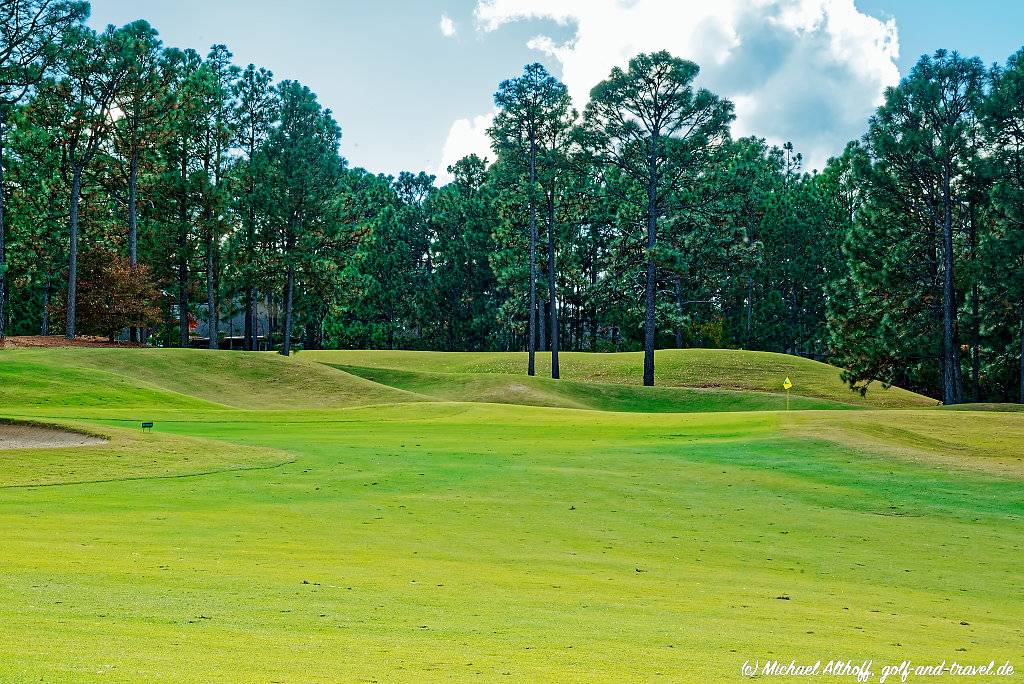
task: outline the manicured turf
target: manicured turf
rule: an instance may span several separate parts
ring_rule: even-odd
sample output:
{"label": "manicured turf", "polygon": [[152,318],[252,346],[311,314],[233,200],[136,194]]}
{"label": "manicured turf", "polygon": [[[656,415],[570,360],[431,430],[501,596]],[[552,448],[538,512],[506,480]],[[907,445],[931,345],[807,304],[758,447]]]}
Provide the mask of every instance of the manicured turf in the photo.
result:
{"label": "manicured turf", "polygon": [[[649,388],[633,385],[587,382],[491,373],[437,373],[397,370],[386,368],[350,366],[330,364],[338,369],[388,386],[447,401],[484,402],[628,412],[694,412],[784,410],[788,403],[783,392],[776,393],[680,387],[659,387]],[[819,409],[853,409],[855,405],[797,394],[788,400],[789,407],[794,410]]]}
{"label": "manicured turf", "polygon": [[[304,363],[301,358],[287,359],[274,354],[226,354],[207,350],[153,349],[145,350],[62,348],[58,349],[24,349],[4,351],[5,364],[0,365],[1,398],[21,405],[30,402],[69,405],[110,405],[106,388],[110,382],[132,394],[141,390],[148,396],[126,404],[181,408],[292,408],[341,407],[374,403],[392,403],[420,399],[388,387],[365,381],[319,363]],[[23,396],[21,388],[24,383],[33,387],[31,397]],[[65,396],[59,389],[68,387],[73,391]],[[52,373],[43,372],[43,367],[53,369]]]}
{"label": "manicured turf", "polygon": [[[438,401],[459,390],[482,397],[478,377],[461,362],[394,376],[383,385],[315,364],[309,352],[290,359],[222,352],[45,352],[0,352],[0,417],[38,418],[108,435],[108,445],[74,449],[0,451],[0,681],[322,682],[327,681],[737,681],[745,659],[875,659],[875,663],[1009,660],[1024,669],[1024,499],[1024,416],[1012,413],[918,410],[749,412],[652,414]],[[561,388],[555,396],[637,411],[647,389],[609,399]],[[82,386],[85,371],[124,378],[107,388]],[[294,405],[269,377],[313,379],[282,385],[296,394]],[[153,435],[136,430],[139,418],[158,416]],[[523,385],[533,392],[555,392],[540,381]],[[330,397],[317,399],[323,381]]]}
{"label": "manicured turf", "polygon": [[[886,390],[878,383],[873,384],[864,398],[851,391],[840,378],[840,371],[834,367],[811,360],[776,353],[710,349],[689,349],[685,350],[661,350],[656,353],[655,374],[656,385],[667,387],[714,388],[764,392],[782,394],[782,381],[788,376],[794,383],[792,394],[878,408],[909,408],[935,406],[940,402],[897,388]],[[299,357],[338,365],[422,372],[525,375],[528,356],[524,353],[346,351],[304,351]],[[609,384],[642,385],[643,353],[598,354],[567,352],[560,355],[561,379]],[[537,377],[550,377],[550,355],[537,353]]]}

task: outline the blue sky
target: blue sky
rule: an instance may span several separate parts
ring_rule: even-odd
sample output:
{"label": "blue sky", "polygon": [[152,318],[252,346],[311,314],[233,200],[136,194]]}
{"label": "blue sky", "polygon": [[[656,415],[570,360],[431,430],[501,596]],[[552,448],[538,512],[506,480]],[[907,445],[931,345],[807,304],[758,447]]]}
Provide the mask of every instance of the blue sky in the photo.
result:
{"label": "blue sky", "polygon": [[1024,43],[1024,2],[1017,0],[764,0],[756,4],[745,0],[630,0],[440,0],[356,2],[345,0],[92,0],[92,25],[98,27],[144,18],[157,27],[166,45],[207,50],[212,43],[226,43],[241,66],[251,62],[270,69],[278,79],[294,78],[310,86],[334,112],[343,130],[342,151],[353,165],[387,173],[424,169],[444,176],[444,166],[468,151],[486,152],[485,130],[493,112],[492,95],[499,81],[517,74],[527,62],[539,61],[565,80],[575,100],[582,105],[591,86],[611,68],[639,51],[664,48],[703,65],[700,83],[736,101],[738,134],[756,133],[778,143],[791,138],[815,167],[861,132],[884,87],[904,75],[920,54],[942,46],[980,56],[985,62],[1002,61]]}

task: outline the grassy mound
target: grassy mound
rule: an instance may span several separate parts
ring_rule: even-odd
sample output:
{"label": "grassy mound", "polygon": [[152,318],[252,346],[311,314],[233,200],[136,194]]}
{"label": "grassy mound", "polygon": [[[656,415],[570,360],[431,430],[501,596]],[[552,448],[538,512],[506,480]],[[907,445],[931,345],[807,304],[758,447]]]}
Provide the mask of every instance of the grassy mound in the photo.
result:
{"label": "grassy mound", "polygon": [[174,409],[214,409],[223,407],[187,394],[172,391],[141,382],[136,378],[105,370],[95,357],[96,350],[52,350],[0,350],[0,406],[7,410],[29,408],[42,409],[63,407],[75,409],[141,405]]}
{"label": "grassy mound", "polygon": [[[486,373],[437,373],[354,366],[336,365],[338,369],[384,385],[446,401],[484,402],[612,411],[661,413],[666,412],[705,412],[783,410],[788,407],[785,395],[750,391],[673,387],[646,388],[641,386],[577,381]],[[789,408],[794,410],[858,408],[851,404],[797,395],[790,399]]]}
{"label": "grassy mound", "polygon": [[[865,397],[851,391],[840,378],[840,370],[830,365],[798,357],[775,353],[709,349],[661,350],[656,353],[656,385],[664,387],[686,387],[751,391],[782,394],[782,381],[788,376],[794,382],[793,395],[876,408],[911,408],[937,405],[935,400],[898,388],[885,389],[880,385],[873,385]],[[527,354],[514,352],[508,353],[373,351],[305,351],[300,357],[332,364],[420,372],[525,375]],[[599,354],[567,352],[560,355],[561,376],[565,380],[610,384],[640,385],[642,380],[642,353]],[[537,376],[550,376],[549,354],[537,354]]]}
{"label": "grassy mound", "polygon": [[31,410],[66,409],[49,415],[68,415],[67,410],[144,407],[148,410],[321,409],[422,401],[486,402],[630,412],[683,412],[781,410],[787,407],[781,381],[788,375],[794,382],[790,404],[792,410],[866,407],[871,408],[908,408],[934,405],[934,401],[900,389],[871,388],[866,398],[850,391],[839,378],[839,370],[825,364],[780,354],[723,350],[667,350],[657,352],[658,385],[652,389],[639,386],[640,354],[563,353],[563,381],[546,379],[548,355],[538,354],[538,377],[524,375],[525,354],[370,351],[308,351],[289,358],[269,353],[235,353],[204,350],[82,348],[11,349],[0,352],[0,406]]}
{"label": "grassy mound", "polygon": [[267,353],[238,353],[184,349],[136,349],[63,348],[59,349],[19,349],[0,352],[0,401],[9,406],[40,406],[53,405],[87,407],[145,406],[180,409],[219,408],[227,407],[260,409],[283,408],[324,408],[411,401],[422,399],[403,391],[380,385],[323,365]]}

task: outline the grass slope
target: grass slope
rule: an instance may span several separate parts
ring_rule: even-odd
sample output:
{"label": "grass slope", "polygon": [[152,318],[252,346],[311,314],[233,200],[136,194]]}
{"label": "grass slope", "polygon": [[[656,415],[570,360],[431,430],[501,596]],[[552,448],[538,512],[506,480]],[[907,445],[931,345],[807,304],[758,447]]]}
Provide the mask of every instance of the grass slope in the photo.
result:
{"label": "grass slope", "polygon": [[838,444],[863,447],[897,457],[937,464],[947,468],[973,470],[1024,477],[1024,420],[1013,412],[981,410],[948,413],[944,411],[901,411],[890,416],[873,411],[862,411],[827,417],[814,413],[794,414],[787,416],[787,423],[795,433],[820,439],[828,439]]}
{"label": "grass slope", "polygon": [[[794,384],[792,394],[875,408],[906,408],[934,406],[938,401],[897,388],[886,389],[874,384],[864,398],[851,391],[839,377],[840,370],[826,364],[794,356],[765,352],[707,349],[659,350],[656,354],[656,385],[667,387],[709,388],[781,393],[784,377],[790,377]],[[301,358],[339,365],[384,368],[403,371],[523,375],[527,364],[527,354],[515,352],[506,353],[373,351],[303,351]],[[596,354],[576,352],[560,353],[561,377],[567,380],[608,384],[640,385],[642,376],[642,352]],[[537,376],[550,376],[549,354],[537,354]]]}
{"label": "grass slope", "polygon": [[[208,350],[170,349],[109,349],[63,348],[42,350],[28,349],[0,352],[0,371],[7,387],[31,387],[31,395],[23,395],[21,390],[8,396],[0,393],[0,401],[23,405],[58,402],[62,405],[95,406],[146,405],[152,407],[179,408],[322,408],[422,400],[405,392],[376,384],[323,365],[267,353],[226,354]],[[100,390],[111,383],[122,391],[112,394]],[[74,391],[67,395],[57,390],[73,382]],[[135,400],[137,391],[145,395]]]}
{"label": "grass slope", "polygon": [[1,350],[0,355],[0,408],[8,410],[15,408],[69,408],[76,409],[115,406],[140,406],[184,409],[223,408],[218,405],[192,396],[141,383],[136,379],[102,369],[102,362],[91,353],[66,353],[73,350]]}
{"label": "grass slope", "polygon": [[[381,384],[447,401],[483,402],[627,412],[698,412],[786,410],[787,397],[778,393],[672,387],[648,388],[630,385],[588,382],[486,373],[436,373],[353,366],[334,365],[339,369]],[[788,402],[792,410],[857,408],[851,404],[797,395]]]}
{"label": "grass slope", "polygon": [[[214,373],[260,396],[227,399],[251,406],[289,405],[268,375],[306,373],[338,383],[353,376],[300,359],[191,352],[161,362],[156,352],[119,363],[87,350],[77,357],[0,355],[0,369],[13,358],[38,364],[34,370],[6,374],[0,417],[57,412],[53,407],[6,403],[43,379],[70,427],[110,435],[110,446],[0,453],[0,483],[29,485],[0,488],[0,681],[94,682],[381,681],[737,681],[744,660],[843,658],[889,663],[1020,661],[1024,652],[1023,500],[1024,414],[917,410],[624,414],[496,404],[424,401],[349,408],[234,409],[203,402],[200,407],[168,408],[167,399],[208,389],[171,381]],[[369,382],[366,399],[480,391],[472,370],[469,378],[416,372],[394,383],[417,388],[416,394]],[[293,461],[187,477],[188,459],[282,454]],[[84,388],[71,370],[99,369],[136,385]],[[125,420],[160,414],[154,434],[125,429]],[[291,386],[299,403],[316,404],[316,386]],[[72,399],[88,389],[100,405],[75,409]],[[162,466],[132,479],[105,476],[149,465]],[[266,358],[273,368],[246,369]]]}

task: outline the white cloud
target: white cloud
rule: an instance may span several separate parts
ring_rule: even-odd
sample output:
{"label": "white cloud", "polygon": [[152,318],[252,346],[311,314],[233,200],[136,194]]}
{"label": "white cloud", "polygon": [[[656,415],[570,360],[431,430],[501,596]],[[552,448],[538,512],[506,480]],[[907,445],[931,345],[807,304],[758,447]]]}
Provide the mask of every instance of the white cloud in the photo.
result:
{"label": "white cloud", "polygon": [[[716,0],[707,2],[662,0],[479,0],[475,12],[478,27],[488,33],[515,21],[544,19],[575,27],[575,36],[562,44],[543,34],[530,40],[527,46],[559,60],[563,79],[580,109],[585,103],[593,86],[607,76],[612,66],[624,66],[636,53],[664,49],[703,67],[697,83],[735,101],[736,107],[735,135],[757,134],[776,144],[790,139],[805,156],[808,168],[821,167],[827,157],[840,152],[846,141],[862,134],[869,115],[880,102],[885,88],[898,82],[898,37],[894,20],[883,21],[857,11],[853,0]],[[467,118],[454,123],[444,150],[455,149],[454,134],[465,140],[471,123]],[[486,148],[481,129],[478,150]]]}
{"label": "white cloud", "polygon": [[454,37],[456,34],[456,27],[452,19],[442,13],[439,24],[440,31],[444,37]]}
{"label": "white cloud", "polygon": [[452,180],[452,176],[447,172],[447,167],[453,165],[460,159],[474,152],[482,158],[490,157],[490,140],[486,130],[493,124],[494,112],[470,118],[459,119],[452,123],[442,151],[440,163],[431,172],[437,176],[439,186]]}

